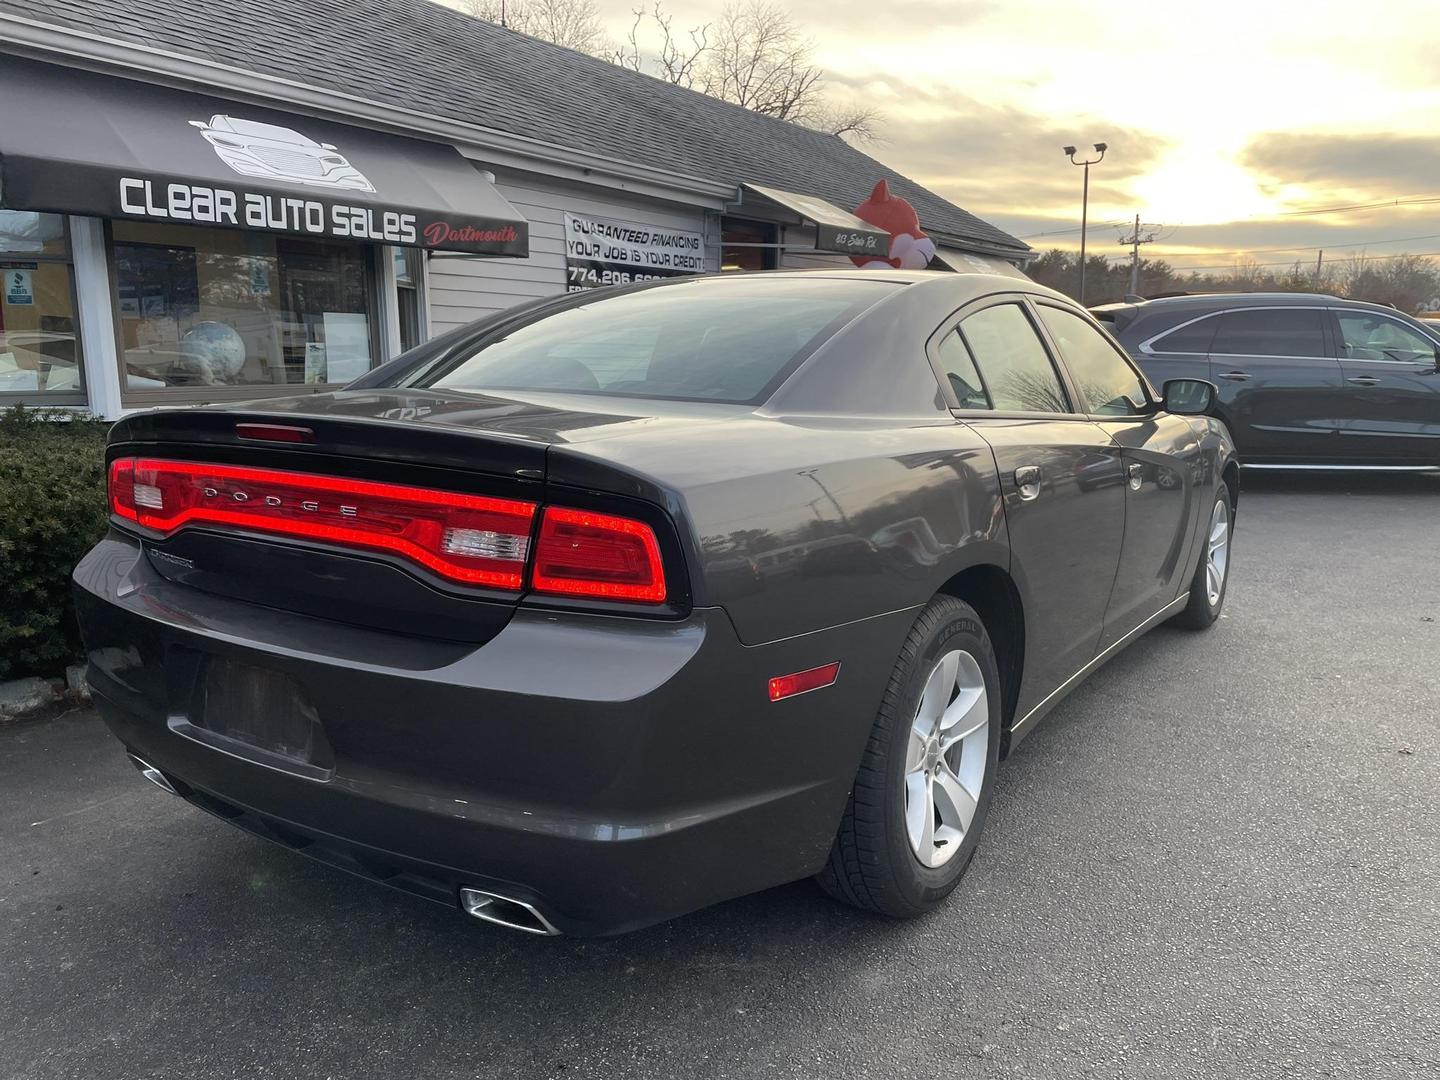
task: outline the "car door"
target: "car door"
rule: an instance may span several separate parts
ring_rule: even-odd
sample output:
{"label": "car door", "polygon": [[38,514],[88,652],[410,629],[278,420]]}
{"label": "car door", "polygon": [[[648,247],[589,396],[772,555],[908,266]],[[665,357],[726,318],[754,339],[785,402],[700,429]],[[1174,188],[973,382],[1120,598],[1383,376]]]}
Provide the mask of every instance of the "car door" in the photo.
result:
{"label": "car door", "polygon": [[1339,452],[1339,432],[1344,423],[1343,382],[1339,363],[1330,347],[1327,333],[1328,315],[1323,307],[1269,306],[1230,309],[1221,314],[1210,351],[1211,377],[1219,389],[1219,409],[1234,438],[1241,460],[1247,463],[1320,463],[1333,461]]}
{"label": "car door", "polygon": [[1332,308],[1333,328],[1344,384],[1347,422],[1341,430],[1341,450],[1344,460],[1359,464],[1411,466],[1440,464],[1440,374],[1437,370],[1437,343],[1424,332],[1391,315],[1360,308]]}
{"label": "car door", "polygon": [[1096,653],[1123,537],[1125,480],[1119,447],[1099,426],[1078,414],[1031,311],[1019,295],[988,299],[945,325],[931,341],[931,356],[957,417],[977,431],[992,447],[1000,478],[1015,577],[1026,606],[1026,661],[1016,715],[1022,717],[1093,658]]}
{"label": "car door", "polygon": [[1105,619],[1101,648],[1131,632],[1173,601],[1187,582],[1191,568],[1199,502],[1197,495],[1202,459],[1199,435],[1189,420],[1160,410],[1148,386],[1118,345],[1082,314],[1045,300],[1034,300],[1035,310],[1070,376],[1079,408],[1120,447],[1125,477],[1125,518],[1122,551]]}

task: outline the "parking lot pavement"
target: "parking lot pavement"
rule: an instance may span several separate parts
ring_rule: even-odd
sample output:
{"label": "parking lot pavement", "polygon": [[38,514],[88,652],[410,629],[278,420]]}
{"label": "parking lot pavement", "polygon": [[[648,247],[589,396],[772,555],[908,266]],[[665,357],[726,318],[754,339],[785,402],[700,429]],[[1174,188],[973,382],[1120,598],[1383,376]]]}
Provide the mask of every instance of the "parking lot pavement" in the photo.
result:
{"label": "parking lot pavement", "polygon": [[911,925],[878,921],[833,905],[807,882],[770,891],[620,939],[588,942],[516,936],[328,870],[228,827],[143,783],[91,712],[0,730],[0,1077],[230,1077],[1045,1077],[1433,1076],[1440,1067],[1440,573],[1440,480],[1246,480],[1226,619],[1204,636],[1162,627],[1110,664],[1050,717],[1002,769],[986,836],[970,872],[947,908]]}

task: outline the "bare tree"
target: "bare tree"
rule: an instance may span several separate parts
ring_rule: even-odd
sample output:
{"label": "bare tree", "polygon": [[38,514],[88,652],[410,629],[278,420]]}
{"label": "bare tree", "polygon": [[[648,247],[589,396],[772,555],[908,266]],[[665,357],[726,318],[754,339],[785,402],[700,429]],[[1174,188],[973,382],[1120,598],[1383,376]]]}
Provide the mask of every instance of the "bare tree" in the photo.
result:
{"label": "bare tree", "polygon": [[658,1],[652,10],[638,8],[633,10],[633,21],[625,44],[615,49],[606,58],[621,66],[637,72],[646,72],[646,65],[639,41],[642,24],[652,21],[660,36],[659,52],[654,56],[655,70],[651,73],[665,81],[689,88],[694,88],[697,71],[709,52],[708,23],[687,30],[688,43],[680,41],[672,30],[673,17],[664,12]]}
{"label": "bare tree", "polygon": [[593,55],[605,55],[609,48],[594,0],[467,0],[465,11],[474,17],[502,25],[537,38]]}
{"label": "bare tree", "polygon": [[[824,71],[812,61],[813,42],[802,34],[787,11],[772,0],[740,0],[724,8],[717,21],[690,28],[683,38],[674,31],[672,19],[658,1],[652,9],[636,9],[626,44],[606,55],[613,62],[748,108],[758,113],[836,135],[847,135],[863,140],[874,139],[879,113],[867,107],[842,107],[826,98],[822,86]],[[659,42],[654,51],[641,47],[642,31],[647,28]]]}
{"label": "bare tree", "polygon": [[715,42],[705,59],[701,88],[707,93],[777,119],[798,120],[814,105],[823,71],[810,62],[813,43],[800,35],[788,13],[768,0],[746,0],[723,9],[715,33]]}

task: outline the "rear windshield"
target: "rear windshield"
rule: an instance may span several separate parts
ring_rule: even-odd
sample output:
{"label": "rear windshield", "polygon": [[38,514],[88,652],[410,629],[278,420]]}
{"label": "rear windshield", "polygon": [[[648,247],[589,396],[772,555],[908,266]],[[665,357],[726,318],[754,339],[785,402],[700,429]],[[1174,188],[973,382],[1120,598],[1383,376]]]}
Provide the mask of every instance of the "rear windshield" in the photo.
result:
{"label": "rear windshield", "polygon": [[761,403],[816,348],[854,316],[902,285],[895,282],[815,275],[810,278],[733,277],[700,278],[680,284],[608,295],[542,315],[483,343],[475,352],[419,378],[416,385],[453,389],[554,391],[728,403]]}

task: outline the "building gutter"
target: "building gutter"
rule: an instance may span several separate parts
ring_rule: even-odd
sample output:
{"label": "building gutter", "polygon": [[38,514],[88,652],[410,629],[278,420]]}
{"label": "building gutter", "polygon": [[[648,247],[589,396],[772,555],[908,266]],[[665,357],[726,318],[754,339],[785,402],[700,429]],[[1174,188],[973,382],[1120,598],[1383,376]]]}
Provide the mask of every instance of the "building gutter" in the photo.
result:
{"label": "building gutter", "polygon": [[360,122],[377,130],[452,144],[467,158],[498,168],[616,189],[665,201],[717,211],[738,197],[738,185],[683,175],[422,112],[400,109],[364,98],[127,41],[0,12],[0,51],[56,64],[284,109],[353,125]]}

